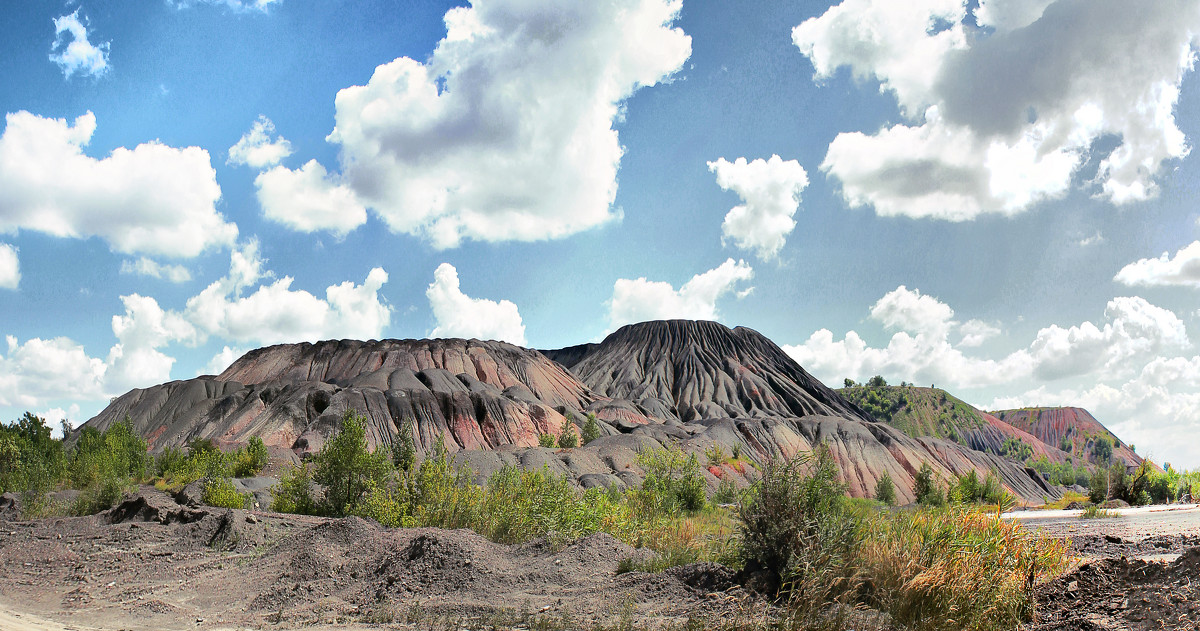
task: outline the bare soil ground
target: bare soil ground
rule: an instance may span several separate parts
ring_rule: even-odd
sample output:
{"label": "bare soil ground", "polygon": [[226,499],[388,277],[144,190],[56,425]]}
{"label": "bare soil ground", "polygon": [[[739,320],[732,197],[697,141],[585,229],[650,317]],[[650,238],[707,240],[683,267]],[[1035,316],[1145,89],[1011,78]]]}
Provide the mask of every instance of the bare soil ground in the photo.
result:
{"label": "bare soil ground", "polygon": [[1082,519],[1077,512],[1057,511],[1041,514],[1032,512],[1019,516],[1027,527],[1038,529],[1043,535],[1071,539],[1073,548],[1082,559],[1078,567],[1064,576],[1037,589],[1039,620],[1031,627],[1038,631],[1130,631],[1157,630],[1200,631],[1200,507],[1192,505],[1117,510],[1118,517]]}
{"label": "bare soil ground", "polygon": [[[10,522],[14,511],[0,509],[0,629],[18,631],[181,629],[534,628],[642,627],[723,626],[761,616],[768,606],[738,585],[730,569],[699,563],[654,574],[616,572],[621,560],[648,555],[605,535],[595,535],[559,549],[542,540],[515,546],[496,545],[472,532],[431,529],[390,530],[357,518],[331,519],[182,505],[166,494],[147,488],[108,513],[89,517]],[[1023,523],[1047,536],[1069,537],[1082,560],[1075,570],[1037,589],[1039,619],[1028,627],[1033,631],[1085,631],[1200,630],[1200,506],[1189,510],[1129,512],[1121,518],[1085,520],[1069,513],[1023,515]]]}
{"label": "bare soil ground", "polygon": [[460,627],[528,625],[537,620],[552,620],[563,626],[613,625],[630,620],[646,626],[683,625],[686,621],[744,616],[753,609],[749,595],[732,582],[732,572],[723,566],[698,564],[654,574],[616,572],[620,560],[645,554],[605,534],[595,535],[559,549],[542,540],[516,546],[497,545],[470,531],[427,529],[390,530],[357,518],[333,519],[184,506],[159,491],[145,489],[110,512],[97,516],[0,523],[0,628],[25,630],[74,629],[188,629],[392,626],[402,628],[438,621]]}

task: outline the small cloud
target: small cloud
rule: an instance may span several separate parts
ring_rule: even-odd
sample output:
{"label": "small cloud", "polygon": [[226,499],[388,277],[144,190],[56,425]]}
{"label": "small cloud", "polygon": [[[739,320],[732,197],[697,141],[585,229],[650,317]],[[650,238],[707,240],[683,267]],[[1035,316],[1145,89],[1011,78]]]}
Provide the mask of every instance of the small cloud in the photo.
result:
{"label": "small cloud", "polygon": [[120,270],[122,274],[131,274],[169,280],[174,283],[182,283],[191,280],[191,275],[187,268],[181,265],[161,264],[148,258],[143,257],[135,261],[123,260]]}
{"label": "small cloud", "polygon": [[77,72],[85,76],[100,77],[107,73],[110,67],[108,61],[110,42],[103,42],[95,46],[89,41],[87,27],[81,20],[78,9],[71,14],[58,17],[53,20],[56,32],[56,37],[51,49],[49,59],[59,65],[65,77],[69,78]]}
{"label": "small cloud", "polygon": [[271,6],[282,3],[282,0],[166,0],[167,4],[177,9],[185,9],[197,4],[203,4],[220,6],[224,6],[235,12],[239,13],[255,11],[262,13],[267,13]]}
{"label": "small cloud", "polygon": [[15,247],[8,244],[0,243],[0,289],[6,289],[17,290],[21,277],[19,266],[18,251]]}
{"label": "small cloud", "polygon": [[1082,239],[1078,242],[1081,247],[1087,247],[1093,245],[1099,245],[1104,243],[1107,241],[1098,230],[1094,235]]}
{"label": "small cloud", "polygon": [[753,288],[738,290],[737,285],[751,281],[753,271],[750,265],[741,260],[735,262],[731,257],[716,268],[694,276],[677,290],[668,282],[648,280],[644,277],[636,279],[619,279],[614,283],[613,295],[609,303],[609,329],[613,330],[623,325],[651,320],[684,318],[682,319],[717,320],[719,316],[717,306],[718,300],[727,293],[733,293],[739,298],[745,297]]}
{"label": "small cloud", "polygon": [[261,170],[278,164],[292,154],[290,142],[281,136],[275,135],[275,126],[269,118],[260,115],[249,130],[241,137],[235,145],[229,148],[227,164],[236,166],[244,165]]}
{"label": "small cloud", "polygon": [[1142,259],[1125,266],[1114,276],[1114,280],[1128,286],[1183,286],[1200,288],[1200,241],[1195,241],[1176,252],[1173,257],[1166,251],[1157,259]]}

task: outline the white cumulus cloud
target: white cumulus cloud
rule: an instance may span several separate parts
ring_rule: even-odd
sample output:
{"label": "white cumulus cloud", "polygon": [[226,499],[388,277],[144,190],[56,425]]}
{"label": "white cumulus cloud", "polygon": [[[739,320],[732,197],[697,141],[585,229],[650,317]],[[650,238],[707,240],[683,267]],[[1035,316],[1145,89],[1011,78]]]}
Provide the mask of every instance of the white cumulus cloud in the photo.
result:
{"label": "white cumulus cloud", "polygon": [[0,242],[0,289],[8,289],[15,290],[18,288],[21,277],[19,264],[18,251],[14,246]]}
{"label": "white cumulus cloud", "polygon": [[[292,290],[293,277],[285,276],[269,284],[258,284],[259,280],[273,275],[263,269],[264,263],[258,254],[257,243],[252,242],[233,253],[229,274],[211,284],[199,294],[188,300],[183,315],[200,333],[201,340],[214,336],[241,344],[252,343],[264,345],[338,338],[378,339],[390,321],[392,308],[383,302],[379,292],[389,275],[381,268],[371,269],[362,285],[348,281],[326,288],[324,300],[304,290]],[[257,284],[253,292],[246,292]]]}
{"label": "white cumulus cloud", "polygon": [[366,210],[352,189],[337,181],[336,176],[330,176],[324,167],[315,160],[311,160],[298,170],[292,170],[282,166],[277,166],[258,175],[255,181],[258,199],[266,217],[298,231],[309,232],[327,230],[337,235],[344,235],[366,221]]}
{"label": "white cumulus cloud", "polygon": [[969,7],[959,0],[847,0],[793,29],[793,41],[813,64],[817,81],[828,78],[844,66],[861,79],[878,81],[881,90],[893,94],[907,122],[874,131],[841,133],[831,144],[821,169],[837,179],[849,206],[872,206],[879,215],[902,215],[960,221],[986,213],[1015,214],[1043,200],[1065,196],[1101,138],[1118,138],[1117,148],[1099,158],[1094,181],[1100,196],[1118,204],[1148,199],[1157,193],[1156,178],[1170,161],[1185,157],[1190,149],[1173,116],[1183,76],[1192,70],[1200,24],[1200,6],[1187,0],[1172,0],[1146,5],[1118,0],[1027,0],[1011,3],[986,2],[973,10],[979,29],[963,26]]}
{"label": "white cumulus cloud", "polygon": [[174,148],[152,141],[131,149],[118,148],[101,160],[82,153],[96,128],[96,118],[90,111],[70,124],[65,120],[44,118],[22,111],[6,114],[6,128],[0,139],[0,232],[32,230],[60,237],[102,237],[115,251],[171,257],[193,257],[210,248],[233,245],[239,230],[215,210],[221,194],[207,151],[196,147]]}
{"label": "white cumulus cloud", "polygon": [[248,166],[257,169],[262,169],[276,165],[293,153],[290,142],[281,136],[276,135],[274,123],[266,116],[259,116],[250,129],[228,151],[227,164]]}
{"label": "white cumulus cloud", "polygon": [[752,288],[737,291],[739,285],[750,281],[754,273],[750,265],[741,260],[735,262],[731,257],[716,268],[694,276],[677,290],[668,282],[648,280],[644,277],[636,279],[618,279],[614,284],[613,295],[609,303],[609,329],[613,330],[623,325],[651,320],[679,319],[717,320],[719,316],[717,305],[718,300],[729,293],[735,293],[740,297],[748,294]]}
{"label": "white cumulus cloud", "polygon": [[1158,259],[1142,259],[1124,266],[1115,276],[1113,280],[1129,286],[1169,286],[1174,285],[1200,288],[1200,241],[1196,241],[1181,249],[1172,257],[1166,251]]}
{"label": "white cumulus cloud", "polygon": [[53,20],[57,37],[51,47],[50,60],[59,65],[65,77],[69,78],[77,72],[84,76],[101,77],[111,68],[108,63],[110,42],[103,42],[93,45],[89,40],[87,27],[80,18],[78,9],[71,14],[61,16]]}
{"label": "white cumulus cloud", "polygon": [[43,406],[46,401],[66,396],[83,400],[103,399],[105,395],[104,378],[107,367],[103,361],[89,356],[83,346],[63,337],[48,339],[32,338],[21,344],[15,336],[7,335],[7,352],[0,359],[0,406],[34,409]]}
{"label": "white cumulus cloud", "polygon": [[614,126],[623,114],[623,103],[640,88],[655,85],[678,71],[691,52],[691,38],[673,25],[682,7],[681,0],[606,0],[586,3],[573,0],[477,0],[470,6],[450,9],[445,15],[447,33],[425,62],[403,57],[377,67],[366,85],[343,88],[335,99],[335,127],[327,140],[339,145],[343,181],[392,231],[416,235],[441,248],[454,247],[464,239],[487,241],[552,239],[576,233],[619,217],[611,207],[618,186],[616,177],[623,151]]}
{"label": "white cumulus cloud", "polygon": [[796,160],[785,161],[776,154],[767,160],[759,159],[748,162],[743,156],[730,163],[723,158],[707,163],[709,170],[715,173],[717,182],[722,189],[735,191],[744,203],[733,208],[727,213],[722,226],[723,237],[731,240],[741,248],[754,250],[761,259],[770,260],[779,253],[796,224],[793,217],[799,206],[801,193],[809,183],[806,171]]}
{"label": "white cumulus cloud", "polygon": [[862,380],[878,373],[893,381],[905,380],[921,384],[934,383],[953,388],[977,388],[1016,383],[1033,378],[1049,381],[1090,375],[1097,379],[1116,379],[1164,353],[1177,352],[1190,346],[1184,324],[1174,313],[1136,297],[1118,297],[1108,302],[1101,325],[1090,322],[1064,327],[1053,324],[1040,329],[1028,345],[996,359],[967,353],[1000,332],[996,326],[976,320],[958,323],[949,305],[902,285],[877,301],[870,311],[872,319],[895,331],[885,347],[872,347],[853,329],[838,341],[828,329],[817,330],[801,345],[783,346],[789,355],[823,381],[838,383],[845,377]]}
{"label": "white cumulus cloud", "polygon": [[509,300],[496,301],[468,296],[462,292],[456,267],[448,263],[442,263],[434,272],[434,282],[430,284],[426,292],[436,324],[429,336],[435,338],[469,338],[504,341],[520,346],[526,345],[525,330],[517,306]]}

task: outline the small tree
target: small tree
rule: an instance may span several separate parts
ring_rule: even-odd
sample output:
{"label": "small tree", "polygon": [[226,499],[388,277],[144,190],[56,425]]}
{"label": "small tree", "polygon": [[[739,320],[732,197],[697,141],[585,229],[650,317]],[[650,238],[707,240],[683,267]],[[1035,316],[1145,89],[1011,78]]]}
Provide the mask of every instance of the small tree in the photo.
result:
{"label": "small tree", "polygon": [[326,487],[326,500],[333,515],[344,516],[348,508],[360,500],[373,484],[383,486],[387,481],[392,469],[392,463],[386,450],[370,451],[365,436],[365,419],[352,410],[347,410],[342,418],[341,430],[323,446],[314,459],[314,480]]}
{"label": "small tree", "polygon": [[868,387],[876,388],[880,387],[884,387],[888,385],[886,381],[883,377],[879,375],[874,375],[868,382]]}
{"label": "small tree", "polygon": [[554,435],[548,433],[539,434],[538,441],[540,447],[547,448],[551,448],[555,447],[556,443],[556,439]]}
{"label": "small tree", "polygon": [[918,504],[926,506],[941,506],[945,504],[945,496],[933,478],[933,473],[932,469],[928,463],[923,463],[914,480],[914,493]]}
{"label": "small tree", "polygon": [[894,484],[889,474],[885,472],[877,481],[875,489],[875,499],[889,506],[895,505],[896,499]]}
{"label": "small tree", "polygon": [[573,448],[579,446],[579,438],[575,431],[574,425],[572,421],[572,415],[568,413],[564,420],[558,440],[558,446],[561,448]]}
{"label": "small tree", "polygon": [[847,388],[855,387],[857,385],[853,379],[849,378],[845,378],[844,381],[844,387]]}
{"label": "small tree", "polygon": [[600,437],[601,433],[595,413],[587,413],[586,421],[582,429],[582,440],[585,445]]}
{"label": "small tree", "polygon": [[411,421],[405,421],[402,426],[398,439],[393,445],[392,449],[393,463],[398,470],[405,472],[410,472],[416,461],[416,452],[413,434],[413,429]]}

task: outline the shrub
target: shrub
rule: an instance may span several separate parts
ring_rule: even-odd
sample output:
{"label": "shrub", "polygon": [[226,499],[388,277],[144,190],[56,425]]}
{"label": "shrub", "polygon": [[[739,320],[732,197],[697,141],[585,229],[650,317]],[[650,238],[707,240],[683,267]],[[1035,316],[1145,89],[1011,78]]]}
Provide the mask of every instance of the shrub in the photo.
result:
{"label": "shrub", "polygon": [[896,495],[893,481],[888,473],[884,473],[877,481],[875,488],[875,499],[889,506],[895,505],[896,501]]}
{"label": "shrub", "polygon": [[838,601],[853,592],[856,572],[855,551],[863,533],[861,520],[848,506],[844,486],[839,480],[839,470],[827,445],[821,444],[814,452],[795,456],[790,461],[776,460],[768,462],[757,485],[757,493],[738,508],[743,524],[741,554],[747,570],[765,572],[769,589],[778,590],[789,596],[791,605],[801,607],[801,613],[819,611],[826,603]]}
{"label": "shrub", "polygon": [[351,409],[343,414],[340,431],[324,445],[314,458],[313,480],[325,487],[325,500],[332,515],[344,516],[348,507],[358,502],[372,485],[385,486],[392,471],[391,455],[381,449],[374,452],[369,451],[365,435],[365,419]]}
{"label": "shrub", "polygon": [[555,436],[548,433],[539,434],[539,446],[545,448],[554,448],[556,444],[557,440]]}
{"label": "shrub", "polygon": [[381,487],[372,481],[368,483],[368,488],[360,500],[350,507],[348,514],[374,520],[383,526],[392,528],[404,526],[410,506],[402,491],[394,492],[386,487]]}
{"label": "shrub", "polygon": [[1101,436],[1094,440],[1091,452],[1092,456],[1098,461],[1106,463],[1111,460],[1113,451],[1113,442],[1107,437]]}
{"label": "shrub", "polygon": [[743,451],[742,450],[742,446],[740,442],[734,442],[731,449],[732,451],[732,457],[735,461],[741,459]]}
{"label": "shrub", "polygon": [[725,463],[727,459],[727,457],[722,445],[715,442],[704,451],[708,466],[713,467],[719,467]]}
{"label": "shrub", "polygon": [[269,454],[261,438],[255,436],[250,438],[246,447],[238,449],[232,456],[232,472],[234,477],[242,478],[254,476],[266,466],[269,460]]}
{"label": "shrub", "polygon": [[579,444],[579,437],[575,431],[574,425],[572,421],[573,416],[569,412],[564,418],[560,434],[558,438],[558,447],[563,448],[576,448]]}
{"label": "shrub", "polygon": [[415,464],[416,460],[416,452],[413,434],[413,427],[411,421],[404,421],[397,441],[393,443],[392,449],[393,463],[397,470],[403,472],[407,472],[411,470]]}
{"label": "shrub", "polygon": [[582,429],[581,434],[582,441],[584,445],[589,443],[601,436],[601,432],[596,415],[593,413],[588,413],[586,417],[586,421]]}
{"label": "shrub", "polygon": [[271,489],[273,497],[271,507],[272,511],[300,514],[316,515],[320,513],[319,507],[313,496],[312,474],[308,462],[303,462],[300,466],[287,468],[281,474],[279,483]]}
{"label": "shrub", "polygon": [[155,472],[158,478],[165,478],[169,476],[173,476],[183,471],[187,463],[187,457],[182,450],[176,447],[170,446],[164,449],[155,460]]}
{"label": "shrub", "polygon": [[703,508],[706,502],[705,483],[698,460],[694,454],[686,455],[676,447],[666,449],[653,449],[640,451],[636,459],[644,474],[642,486],[643,495],[641,499],[648,509],[664,515],[673,514],[682,510],[694,512]]}
{"label": "shrub", "polygon": [[211,477],[204,482],[202,494],[202,501],[209,506],[228,508],[244,508],[247,504],[248,498],[237,491],[229,477]]}
{"label": "shrub", "polygon": [[868,381],[867,386],[873,388],[885,387],[888,385],[886,381],[883,377],[879,375],[875,375]]}
{"label": "shrub", "polygon": [[1084,509],[1080,517],[1086,519],[1109,518],[1121,517],[1121,515],[1116,512],[1101,508],[1095,504],[1091,504]]}
{"label": "shrub", "polygon": [[924,506],[943,506],[946,502],[946,498],[942,491],[933,478],[933,473],[932,469],[928,463],[923,463],[914,479],[914,493],[917,503]]}

